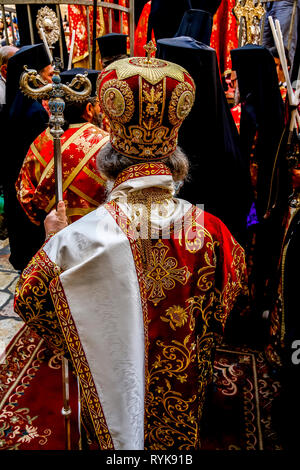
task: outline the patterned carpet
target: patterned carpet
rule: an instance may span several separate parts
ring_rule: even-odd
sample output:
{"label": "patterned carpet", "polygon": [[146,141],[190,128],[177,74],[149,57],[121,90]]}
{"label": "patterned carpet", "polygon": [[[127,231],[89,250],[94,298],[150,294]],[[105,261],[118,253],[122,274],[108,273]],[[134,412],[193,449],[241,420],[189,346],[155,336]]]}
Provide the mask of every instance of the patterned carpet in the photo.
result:
{"label": "patterned carpet", "polygon": [[202,423],[202,448],[209,450],[264,450],[273,451],[282,449],[277,435],[272,426],[271,411],[273,399],[279,394],[280,384],[269,376],[268,367],[265,361],[263,353],[258,351],[252,351],[246,348],[235,348],[223,347],[217,349],[214,367],[214,381],[207,399],[206,408]]}
{"label": "patterned carpet", "polygon": [[[51,355],[37,335],[32,333],[28,327],[23,327],[10,344],[0,362],[0,448],[4,450],[59,450],[65,447],[64,421],[60,411],[62,407],[62,390],[60,360],[55,356]],[[272,401],[279,389],[279,384],[271,379],[262,353],[237,348],[233,350],[227,347],[223,347],[217,350],[214,371],[214,382],[210,390],[202,426],[202,448],[209,450],[274,450],[281,449],[276,432],[272,429],[271,414]],[[77,380],[72,376],[71,380],[72,436],[72,449],[78,449],[77,399]]]}
{"label": "patterned carpet", "polygon": [[19,277],[19,273],[15,270],[9,262],[10,253],[8,239],[2,240],[0,238],[0,355],[11,340],[19,330],[23,324],[23,322],[19,316],[13,311],[13,302],[16,283]]}
{"label": "patterned carpet", "polygon": [[[0,450],[65,450],[65,439],[64,420],[61,411],[63,405],[62,396],[62,384],[61,361],[58,357],[50,353],[45,347],[42,340],[25,325],[14,338],[0,359]],[[72,413],[71,418],[73,445],[73,449],[78,449],[79,434],[77,428],[77,379],[71,376],[70,385],[71,405]]]}
{"label": "patterned carpet", "polygon": [[[9,263],[9,249],[8,240],[0,241],[0,450],[65,450],[64,420],[61,414],[62,398],[61,364],[59,359],[48,351],[39,337],[30,331],[13,311],[13,299],[15,286],[19,275]],[[202,423],[202,448],[209,450],[279,450],[281,446],[271,419],[271,409],[274,398],[278,395],[280,386],[278,382],[270,377],[262,352],[232,345],[235,341],[230,341],[231,346],[223,346],[216,351],[214,370],[214,381],[209,392]],[[72,437],[72,449],[78,449],[77,397],[77,383],[75,377],[71,377]],[[242,331],[249,331],[248,327],[238,323],[237,328],[239,341],[242,336]],[[250,338],[258,335],[251,332]]]}

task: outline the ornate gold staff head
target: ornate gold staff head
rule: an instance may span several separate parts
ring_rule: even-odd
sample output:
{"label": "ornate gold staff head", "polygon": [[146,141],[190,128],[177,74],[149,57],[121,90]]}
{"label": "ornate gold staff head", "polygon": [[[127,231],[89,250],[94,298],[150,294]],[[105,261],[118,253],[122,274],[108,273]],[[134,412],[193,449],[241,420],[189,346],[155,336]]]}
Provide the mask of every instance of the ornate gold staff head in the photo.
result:
{"label": "ornate gold staff head", "polygon": [[27,68],[27,65],[24,65],[25,72],[22,73],[20,80],[20,88],[23,93],[27,96],[33,99],[43,99],[48,98],[50,93],[52,89],[52,84],[45,82],[41,76],[40,76],[36,70]]}
{"label": "ornate gold staff head", "polygon": [[92,86],[90,81],[87,77],[87,74],[77,74],[73,79],[70,84],[65,84],[61,83],[60,72],[58,65],[55,64],[53,77],[52,78],[52,83],[46,83],[35,69],[29,69],[26,65],[24,66],[25,72],[21,75],[20,84],[20,88],[25,95],[31,98],[36,99],[63,98],[69,101],[75,101],[79,102],[87,100],[91,94]]}
{"label": "ornate gold staff head", "polygon": [[87,76],[82,74],[77,74],[70,84],[65,84],[61,83],[60,70],[58,65],[56,62],[54,69],[54,73],[52,79],[52,83],[45,83],[41,76],[35,71],[37,70],[29,69],[25,66],[25,71],[22,75],[20,81],[20,87],[23,93],[33,99],[49,99],[50,118],[49,125],[51,129],[51,134],[56,138],[63,134],[63,130],[62,127],[64,123],[63,115],[65,104],[65,100],[70,101],[82,102],[88,99],[91,93],[92,87],[91,83]]}

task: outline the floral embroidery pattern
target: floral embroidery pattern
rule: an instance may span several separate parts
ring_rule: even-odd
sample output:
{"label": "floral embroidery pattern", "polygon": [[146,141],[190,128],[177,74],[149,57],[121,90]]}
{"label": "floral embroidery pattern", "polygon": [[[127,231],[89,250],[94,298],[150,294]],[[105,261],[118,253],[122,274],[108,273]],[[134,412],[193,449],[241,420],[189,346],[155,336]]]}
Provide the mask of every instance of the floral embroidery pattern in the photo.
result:
{"label": "floral embroidery pattern", "polygon": [[[10,349],[7,355],[5,363],[1,364],[0,369],[0,402],[2,402],[0,410],[0,450],[16,450],[24,447],[24,444],[29,444],[34,440],[39,439],[38,444],[42,446],[47,445],[49,436],[53,433],[49,428],[42,431],[33,423],[39,416],[32,416],[29,408],[19,406],[19,399],[23,397],[25,391],[40,368],[41,363],[44,359],[44,352],[43,341],[37,336],[32,333],[28,327],[23,327],[14,341],[14,345]],[[22,374],[22,382],[17,383],[21,372]],[[5,402],[1,401],[4,396],[8,397]]]}
{"label": "floral embroidery pattern", "polygon": [[[170,326],[173,330],[176,330],[176,327],[180,327],[184,325],[187,322],[188,316],[186,312],[182,307],[178,306],[172,306],[174,307],[169,307],[166,312],[166,316],[160,316],[161,320],[165,322],[169,322]],[[165,318],[168,317],[170,318]]]}
{"label": "floral embroidery pattern", "polygon": [[[16,287],[15,310],[31,329],[45,339],[51,349],[65,350],[63,335],[57,319],[50,295],[48,290],[48,286],[51,280],[60,274],[60,268],[50,261],[43,250],[41,249],[30,262],[22,274]],[[39,270],[36,269],[38,264]]]}
{"label": "floral embroidery pattern", "polygon": [[[164,450],[172,448],[180,450],[200,449],[199,424],[201,419],[207,386],[213,379],[213,354],[216,344],[220,340],[226,319],[236,297],[243,289],[246,269],[243,250],[232,238],[224,226],[207,215],[204,223],[204,212],[193,206],[185,216],[186,225],[181,224],[179,230],[174,228],[174,243],[170,244],[167,240],[152,240],[150,263],[143,266],[144,276],[137,270],[142,296],[145,327],[145,450]],[[130,241],[135,261],[140,246],[131,234],[130,221],[113,200],[106,206]],[[185,267],[178,267],[180,257],[176,256],[176,242],[185,254]],[[136,165],[139,172],[131,177],[141,177],[149,174],[150,168]],[[163,300],[165,305],[163,312],[154,307]],[[127,175],[123,172],[120,176],[119,185]],[[145,298],[144,285],[146,289],[146,305]],[[155,170],[161,171],[156,164]]]}

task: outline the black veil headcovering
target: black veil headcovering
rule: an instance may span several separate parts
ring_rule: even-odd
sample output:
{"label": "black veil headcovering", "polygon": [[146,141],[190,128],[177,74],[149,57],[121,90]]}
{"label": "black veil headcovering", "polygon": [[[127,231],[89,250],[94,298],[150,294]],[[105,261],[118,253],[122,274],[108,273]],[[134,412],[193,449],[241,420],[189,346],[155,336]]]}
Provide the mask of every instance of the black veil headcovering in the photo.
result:
{"label": "black veil headcovering", "polygon": [[181,197],[195,204],[204,204],[206,210],[219,217],[230,229],[239,241],[242,241],[246,228],[246,221],[252,198],[248,165],[240,152],[239,143],[239,137],[222,87],[215,50],[189,37],[179,37],[158,40],[158,57],[177,63],[187,69],[195,81],[196,87],[196,97],[194,106],[183,124],[179,134],[179,144],[188,156],[192,166],[190,182],[185,183],[180,193]]}

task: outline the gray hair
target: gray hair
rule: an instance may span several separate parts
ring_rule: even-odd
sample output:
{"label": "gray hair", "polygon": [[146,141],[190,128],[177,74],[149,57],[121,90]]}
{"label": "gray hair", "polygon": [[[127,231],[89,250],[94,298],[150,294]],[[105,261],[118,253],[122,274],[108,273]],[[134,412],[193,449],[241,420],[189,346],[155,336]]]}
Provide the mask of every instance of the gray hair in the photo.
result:
{"label": "gray hair", "polygon": [[[109,180],[116,181],[117,176],[128,167],[141,163],[146,163],[150,160],[141,160],[131,159],[114,150],[109,141],[99,152],[97,156],[97,166],[100,172]],[[189,166],[189,162],[187,157],[180,147],[177,147],[171,155],[159,161],[159,163],[163,163],[170,169],[175,183],[180,183],[180,187],[188,178]]]}
{"label": "gray hair", "polygon": [[18,48],[14,46],[7,45],[0,48],[0,66],[4,65],[8,63],[8,59],[13,55],[19,50]]}

